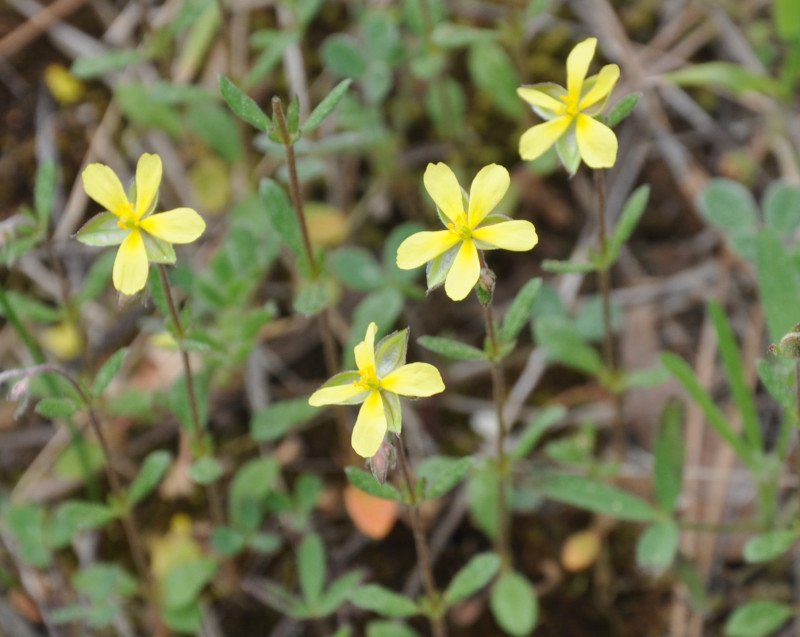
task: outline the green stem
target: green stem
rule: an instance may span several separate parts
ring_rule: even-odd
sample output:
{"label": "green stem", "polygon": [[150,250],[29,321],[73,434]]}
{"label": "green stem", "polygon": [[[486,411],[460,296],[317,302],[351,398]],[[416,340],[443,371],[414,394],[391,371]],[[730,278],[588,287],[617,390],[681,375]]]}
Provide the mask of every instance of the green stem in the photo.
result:
{"label": "green stem", "polygon": [[[605,364],[612,378],[616,377],[617,365],[614,349],[614,339],[611,312],[611,282],[609,266],[603,265],[598,271],[598,277],[601,294],[604,335],[603,350]],[[600,170],[594,170],[594,177],[597,200],[598,238],[601,256],[605,257],[608,243],[605,216],[606,203],[604,173]],[[621,394],[615,391],[612,396],[615,414],[614,431],[614,448],[617,459],[621,461],[625,455],[625,436]]]}
{"label": "green stem", "polygon": [[409,468],[402,437],[397,435],[397,456],[409,496],[409,511],[422,580],[428,599],[433,611],[428,617],[434,637],[447,637],[446,627],[439,611],[441,597],[436,587],[432,569],[430,557],[419,510],[419,504],[416,494],[416,485]]}
{"label": "green stem", "polygon": [[[184,346],[185,330],[181,322],[173,296],[166,268],[163,264],[159,264],[158,268],[161,281],[163,285],[171,319],[178,336],[178,346],[180,351],[190,410],[193,437],[197,446],[205,448],[205,438],[199,415],[199,411],[191,365],[188,352]],[[222,526],[225,522],[224,510],[222,504],[222,498],[216,483],[212,482],[206,485],[206,490],[212,522],[217,526]]]}

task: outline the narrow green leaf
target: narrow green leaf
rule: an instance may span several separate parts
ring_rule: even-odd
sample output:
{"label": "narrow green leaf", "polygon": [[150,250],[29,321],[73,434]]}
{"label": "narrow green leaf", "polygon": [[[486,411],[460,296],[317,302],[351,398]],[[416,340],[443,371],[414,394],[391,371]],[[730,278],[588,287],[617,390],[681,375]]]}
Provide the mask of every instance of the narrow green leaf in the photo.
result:
{"label": "narrow green leaf", "polygon": [[299,121],[299,99],[296,94],[291,101],[288,108],[286,117],[287,121],[287,125],[290,135],[294,135],[298,131]]}
{"label": "narrow green leaf", "polygon": [[494,464],[488,460],[477,466],[470,476],[467,485],[468,502],[471,515],[476,526],[490,538],[496,538],[499,526],[498,495],[498,473]]}
{"label": "narrow green leaf", "polygon": [[4,523],[17,542],[20,557],[27,563],[37,568],[46,568],[50,565],[51,555],[44,543],[44,509],[41,505],[33,504],[13,504],[4,510]]}
{"label": "narrow green leaf", "polygon": [[775,28],[781,40],[787,43],[791,43],[796,46],[798,40],[800,40],[800,5],[793,0],[776,0],[773,5],[773,15]]}
{"label": "narrow green leaf", "polygon": [[46,159],[38,168],[36,175],[36,179],[34,189],[34,208],[38,219],[42,226],[46,227],[52,214],[53,202],[56,185],[57,169],[56,162],[52,159]]}
{"label": "narrow green leaf", "polygon": [[366,637],[419,637],[418,633],[410,627],[400,623],[389,621],[376,621],[369,622],[366,631]]}
{"label": "narrow green leaf", "polygon": [[346,286],[361,291],[371,291],[379,288],[384,284],[385,280],[381,267],[370,251],[361,247],[349,247],[339,249],[328,254],[327,259],[328,265],[337,278]]}
{"label": "narrow green leaf", "polygon": [[274,403],[254,414],[250,425],[252,437],[259,442],[270,442],[280,438],[291,429],[306,423],[317,413],[316,408],[309,406],[307,397],[300,397]]}
{"label": "narrow green leaf", "polygon": [[389,483],[381,484],[370,473],[352,466],[347,466],[345,471],[348,481],[354,486],[372,496],[389,500],[401,501],[402,497],[398,490]]}
{"label": "narrow green leaf", "polygon": [[661,514],[647,502],[639,497],[588,477],[547,471],[543,476],[540,490],[546,497],[592,511],[605,514],[620,520],[637,521],[660,521]]}
{"label": "narrow green leaf", "polygon": [[350,601],[359,608],[375,612],[386,617],[409,617],[419,614],[419,609],[413,601],[406,597],[377,584],[366,584],[354,590],[350,597]]}
{"label": "narrow green leaf", "polygon": [[525,103],[516,96],[516,89],[521,83],[520,77],[508,53],[498,44],[490,40],[484,40],[471,46],[468,55],[468,66],[471,77],[476,86],[488,96],[499,110],[509,117],[514,118],[521,116]]}
{"label": "narrow green leaf", "polygon": [[92,387],[92,396],[100,396],[105,390],[119,371],[120,370],[128,351],[128,348],[122,348],[111,355],[107,361],[102,366],[95,377]]}
{"label": "narrow green leaf", "polygon": [[131,502],[137,502],[145,498],[160,482],[172,462],[172,456],[167,450],[157,450],[152,452],[146,457],[136,478],[129,488],[128,495]]}
{"label": "narrow green leaf", "polygon": [[231,483],[229,494],[229,513],[231,525],[236,529],[248,532],[253,532],[257,529],[262,517],[266,498],[272,491],[281,469],[273,457],[268,456],[249,461],[238,470]]}
{"label": "narrow green leaf", "polygon": [[115,515],[113,510],[105,504],[75,500],[68,500],[60,505],[51,519],[46,529],[48,543],[54,548],[60,548],[69,545],[73,540],[76,534],[88,530],[101,527],[114,519]]}
{"label": "narrow green leaf", "polygon": [[245,538],[241,533],[229,527],[223,526],[213,528],[210,540],[213,548],[223,557],[231,557],[240,553],[245,548]]}
{"label": "narrow green leaf", "polygon": [[627,95],[617,102],[611,109],[606,118],[606,125],[610,128],[614,128],[625,119],[629,116],[637,104],[642,95],[641,93],[632,93]]}
{"label": "narrow green leaf", "polygon": [[126,69],[147,58],[145,51],[134,49],[115,49],[102,54],[77,58],[70,68],[70,73],[79,79],[84,80],[93,79],[109,73]]}
{"label": "narrow green leaf", "polygon": [[298,570],[301,589],[307,606],[313,610],[319,601],[324,587],[326,563],[324,547],[318,534],[312,532],[307,534],[301,543],[298,550]]}
{"label": "narrow green leaf", "polygon": [[541,278],[534,278],[527,282],[520,290],[508,310],[504,319],[500,332],[501,339],[505,342],[511,342],[519,333],[530,318],[532,314],[535,301],[542,284]]}
{"label": "narrow green leaf", "polygon": [[779,557],[787,552],[798,538],[798,531],[794,530],[779,529],[770,531],[753,538],[745,545],[743,553],[745,560],[749,563],[761,563],[770,561]]}
{"label": "narrow green leaf", "polygon": [[684,441],[682,428],[684,413],[681,403],[675,398],[666,403],[661,414],[658,434],[655,442],[654,457],[654,491],[660,506],[665,513],[670,514],[674,512],[682,487],[682,481],[684,457]]}
{"label": "narrow green leaf", "polygon": [[367,67],[367,61],[362,53],[363,47],[352,35],[338,33],[328,37],[322,44],[320,52],[325,66],[339,76],[358,79],[363,75]]}
{"label": "narrow green leaf", "polygon": [[71,580],[76,589],[90,598],[95,602],[105,602],[110,597],[131,597],[137,592],[138,586],[135,578],[115,564],[96,563],[82,568],[75,573]]}
{"label": "narrow green leaf", "polygon": [[504,574],[497,580],[492,588],[490,600],[490,607],[496,622],[507,633],[516,637],[523,637],[529,635],[536,625],[538,618],[538,601],[535,590],[524,576],[516,572],[511,571]]}
{"label": "narrow green leaf", "polygon": [[755,91],[771,97],[781,98],[787,92],[781,83],[773,78],[750,70],[735,64],[727,62],[708,62],[694,64],[665,75],[665,79],[683,87],[717,88],[729,91],[735,95],[739,95],[747,91]]}
{"label": "narrow green leaf", "polygon": [[267,115],[257,104],[254,100],[247,95],[225,76],[220,75],[218,81],[221,94],[233,111],[242,119],[260,131],[268,131],[271,127],[270,121]]}
{"label": "narrow green leaf", "polygon": [[418,468],[418,477],[426,482],[424,494],[425,499],[434,499],[443,495],[456,486],[466,475],[472,465],[472,457],[454,458],[439,456],[433,456],[424,460]]}
{"label": "narrow green leaf", "polygon": [[542,267],[545,271],[559,274],[580,273],[587,273],[595,271],[597,267],[594,263],[586,262],[560,261],[560,260],[545,259],[542,263]]}
{"label": "narrow green leaf", "polygon": [[331,584],[324,592],[317,606],[317,612],[319,616],[327,616],[339,610],[342,606],[349,598],[351,591],[359,585],[364,576],[362,572],[358,571],[354,571],[346,574],[340,577]]}
{"label": "narrow green leaf", "polygon": [[187,563],[180,563],[167,571],[162,581],[163,594],[161,599],[164,606],[174,608],[183,608],[196,602],[200,593],[205,586],[214,576],[219,566],[215,559],[203,557]]}
{"label": "narrow green leaf", "polygon": [[75,414],[79,408],[70,398],[44,398],[37,403],[36,408],[36,412],[48,419],[64,418],[68,418]]}
{"label": "narrow green leaf", "polygon": [[189,476],[195,484],[207,485],[217,481],[223,475],[223,469],[219,459],[208,456],[200,458],[191,464],[188,471]]}
{"label": "narrow green leaf", "polygon": [[654,524],[646,529],[637,542],[636,553],[637,564],[656,575],[661,574],[671,566],[677,554],[680,534],[677,524],[672,519]]}
{"label": "narrow green leaf", "polygon": [[312,112],[301,128],[302,133],[306,134],[314,130],[331,114],[345,94],[352,81],[351,79],[345,79],[336,86],[319,104]]}
{"label": "narrow green leaf", "polygon": [[469,562],[456,573],[444,593],[445,603],[449,606],[476,593],[491,581],[500,568],[500,558],[494,553],[482,553],[472,557]]}
{"label": "narrow green leaf", "polygon": [[238,161],[243,157],[244,151],[236,121],[227,109],[218,104],[202,101],[190,103],[186,112],[186,119],[191,130],[225,161],[232,164]]}
{"label": "narrow green leaf", "polygon": [[776,180],[769,185],[763,197],[763,207],[766,224],[782,236],[790,236],[800,225],[800,188],[781,180]]}
{"label": "narrow green leaf", "polygon": [[775,232],[769,228],[763,228],[756,234],[756,261],[760,295],[764,307],[770,340],[774,343],[779,343],[782,337],[791,330],[798,321],[798,307],[800,307],[800,289],[795,266]]}
{"label": "narrow green leaf", "polygon": [[720,354],[734,400],[742,417],[745,437],[752,448],[762,452],[764,445],[762,438],[757,410],[752,392],[748,385],[744,375],[744,365],[731,327],[720,304],[712,300],[709,304],[709,314],[717,334]]}
{"label": "narrow green leaf", "polygon": [[622,211],[616,227],[609,243],[607,255],[609,259],[606,265],[610,265],[615,261],[619,254],[620,249],[632,234],[646,209],[649,198],[650,190],[649,186],[643,185],[636,189],[627,200]]}
{"label": "narrow green leaf", "polygon": [[294,209],[283,188],[272,179],[266,178],[260,181],[259,192],[263,203],[266,208],[268,217],[274,228],[297,257],[299,261],[307,267],[307,261],[301,229]]}
{"label": "narrow green leaf", "polygon": [[541,438],[547,431],[551,427],[566,415],[566,409],[562,406],[555,406],[542,409],[536,416],[527,426],[519,438],[513,453],[514,458],[518,460],[523,458],[528,455],[538,443]]}
{"label": "narrow green leaf", "polygon": [[145,128],[159,128],[174,138],[180,137],[183,129],[183,122],[181,116],[175,106],[153,100],[150,94],[150,87],[146,85],[137,83],[117,84],[114,90],[114,97],[120,108],[128,119]]}
{"label": "narrow green leaf", "polygon": [[451,339],[443,337],[431,336],[422,336],[417,339],[418,344],[427,349],[443,356],[456,359],[469,360],[485,359],[487,356],[484,351],[467,344]]}
{"label": "narrow green leaf", "polygon": [[550,360],[578,370],[588,375],[598,376],[604,371],[604,366],[599,354],[593,348],[583,341],[575,328],[569,321],[553,316],[546,316],[534,322],[534,335],[537,343],[544,347]]}
{"label": "narrow green leaf", "polygon": [[330,303],[330,297],[326,281],[322,280],[315,280],[317,281],[308,282],[299,289],[293,303],[294,310],[299,314],[309,317],[315,316],[321,313]]}
{"label": "narrow green leaf", "polygon": [[792,609],[785,604],[773,601],[760,600],[746,603],[735,610],[726,623],[725,630],[726,637],[766,637],[782,626],[792,615]]}
{"label": "narrow green leaf", "polygon": [[743,462],[752,470],[756,469],[756,463],[752,451],[746,444],[732,429],[725,416],[705,389],[701,386],[692,369],[682,358],[670,352],[666,352],[661,355],[661,364],[679,380],[694,401],[703,411],[710,424],[717,432],[734,450]]}

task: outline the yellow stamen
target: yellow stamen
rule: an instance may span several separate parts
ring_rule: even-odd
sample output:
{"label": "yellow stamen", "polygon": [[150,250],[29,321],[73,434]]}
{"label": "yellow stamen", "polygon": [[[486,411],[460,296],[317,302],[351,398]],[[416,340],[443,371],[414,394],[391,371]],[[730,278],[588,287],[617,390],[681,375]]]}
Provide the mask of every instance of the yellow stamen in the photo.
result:
{"label": "yellow stamen", "polygon": [[559,97],[564,103],[564,105],[556,114],[572,117],[576,117],[579,112],[579,99],[571,97],[568,93]]}
{"label": "yellow stamen", "polygon": [[466,213],[462,210],[453,222],[447,224],[447,227],[450,232],[458,236],[462,239],[467,239],[471,236],[472,232],[469,226]]}
{"label": "yellow stamen", "polygon": [[375,367],[371,365],[359,370],[360,376],[359,380],[353,382],[354,386],[359,387],[365,390],[374,390],[380,388],[380,380],[377,375]]}

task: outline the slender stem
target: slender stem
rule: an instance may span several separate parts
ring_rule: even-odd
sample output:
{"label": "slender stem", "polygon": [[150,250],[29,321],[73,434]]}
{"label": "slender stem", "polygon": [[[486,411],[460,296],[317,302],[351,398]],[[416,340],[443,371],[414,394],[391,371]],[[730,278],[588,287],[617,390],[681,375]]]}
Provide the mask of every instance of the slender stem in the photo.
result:
{"label": "slender stem", "polygon": [[795,382],[796,404],[796,416],[799,421],[800,419],[800,358],[796,357],[795,360]]}
{"label": "slender stem", "polygon": [[[185,331],[180,319],[174,300],[166,268],[162,263],[158,267],[160,277],[164,290],[172,322],[179,337],[178,342],[186,384],[192,424],[192,433],[196,443],[201,444],[204,440],[204,434],[200,421],[198,405],[189,355],[183,344],[183,339],[185,335]],[[216,483],[212,482],[206,485],[206,489],[212,521],[218,526],[223,525],[225,520],[221,494]]]}
{"label": "slender stem", "polygon": [[225,0],[216,0],[216,2],[220,17],[222,35],[225,61],[225,66],[228,77],[231,77],[232,73],[232,39],[229,21],[228,20],[228,14],[225,7]]}
{"label": "slender stem", "polygon": [[[492,354],[490,361],[490,366],[497,423],[496,448],[496,454],[498,485],[497,503],[498,509],[498,522],[497,535],[495,539],[495,549],[502,562],[503,568],[511,567],[510,538],[510,513],[507,495],[508,485],[508,461],[505,449],[505,442],[507,431],[503,411],[503,404],[505,396],[505,382],[502,364],[498,359],[499,348],[492,308],[491,300],[483,305],[486,331]],[[482,270],[486,271],[487,267],[483,253],[478,251]]]}
{"label": "slender stem", "polygon": [[409,510],[417,554],[424,587],[433,611],[428,617],[434,637],[446,637],[447,633],[444,622],[438,611],[440,595],[436,588],[427,544],[423,528],[417,499],[415,482],[409,468],[402,437],[397,435],[397,456],[410,499]]}
{"label": "slender stem", "polygon": [[[617,365],[614,349],[614,340],[611,313],[611,283],[610,272],[608,266],[603,266],[598,271],[598,277],[601,294],[604,335],[603,348],[605,364],[612,377],[616,375]],[[606,203],[604,173],[600,170],[594,170],[594,177],[597,199],[598,239],[601,255],[605,255],[607,251],[607,235],[605,215]],[[615,416],[614,429],[614,449],[618,460],[623,460],[625,453],[625,436],[621,395],[614,391],[613,400]]]}

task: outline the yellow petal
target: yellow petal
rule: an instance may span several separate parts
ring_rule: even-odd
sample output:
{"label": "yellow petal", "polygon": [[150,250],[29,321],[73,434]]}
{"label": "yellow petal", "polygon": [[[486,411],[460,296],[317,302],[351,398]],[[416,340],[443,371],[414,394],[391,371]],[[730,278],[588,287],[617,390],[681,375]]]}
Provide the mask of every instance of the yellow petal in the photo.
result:
{"label": "yellow petal", "polygon": [[490,164],[481,169],[474,179],[470,187],[468,221],[470,228],[475,228],[494,208],[504,196],[510,184],[510,177],[508,171],[505,167],[495,164]]}
{"label": "yellow petal", "polygon": [[579,109],[583,110],[590,107],[604,99],[613,89],[620,76],[620,68],[615,64],[611,64],[603,67],[598,74],[592,87],[581,100],[579,104]]}
{"label": "yellow petal", "polygon": [[95,163],[87,166],[82,173],[82,179],[85,190],[88,196],[107,210],[117,215],[129,214],[130,206],[127,196],[118,178],[111,168],[103,164]]}
{"label": "yellow petal", "polygon": [[387,429],[387,423],[382,401],[379,392],[376,390],[371,392],[361,407],[352,433],[351,442],[353,448],[357,454],[365,458],[373,457],[380,447]]}
{"label": "yellow petal", "polygon": [[364,393],[365,391],[362,387],[358,386],[351,382],[336,386],[323,387],[314,392],[308,399],[310,405],[316,407],[333,404],[342,404],[351,399],[356,397],[359,393]]}
{"label": "yellow petal", "polygon": [[480,272],[480,264],[476,248],[472,240],[465,240],[460,248],[448,273],[445,283],[445,292],[452,300],[457,301],[463,300],[477,283]]}
{"label": "yellow petal", "polygon": [[398,368],[381,381],[381,388],[387,391],[404,396],[423,397],[442,392],[445,388],[439,372],[435,366],[425,363],[411,363]]}
{"label": "yellow petal", "polygon": [[576,130],[577,142],[581,157],[590,168],[608,168],[613,166],[616,160],[618,144],[616,136],[611,129],[604,124],[584,114],[578,114]]}
{"label": "yellow petal", "polygon": [[370,368],[374,369],[375,365],[374,346],[374,341],[377,330],[376,324],[371,321],[367,329],[364,340],[355,346],[354,353],[356,363],[359,370],[362,370]]}
{"label": "yellow petal", "polygon": [[126,295],[133,295],[144,288],[147,280],[148,272],[148,261],[141,233],[137,230],[133,230],[123,242],[118,250],[113,267],[112,280],[115,288]]}
{"label": "yellow petal", "polygon": [[498,248],[514,251],[526,251],[532,249],[538,242],[538,236],[532,223],[524,220],[513,220],[485,226],[477,229],[473,233],[473,238],[484,242]]}
{"label": "yellow petal", "polygon": [[170,211],[152,215],[142,220],[140,224],[141,229],[151,235],[170,243],[185,244],[194,241],[204,232],[206,225],[204,221],[197,212],[189,208],[178,208]]}
{"label": "yellow petal", "polygon": [[567,59],[567,88],[570,98],[577,99],[580,95],[582,86],[597,45],[597,38],[588,38],[575,46],[570,53]]}
{"label": "yellow petal", "polygon": [[527,102],[532,105],[552,111],[558,111],[564,107],[564,102],[557,99],[536,88],[524,86],[517,88],[517,92],[520,97]]}
{"label": "yellow petal", "polygon": [[462,192],[456,177],[450,168],[442,162],[435,164],[429,163],[423,179],[426,189],[440,210],[445,216],[454,221],[463,210]]}
{"label": "yellow petal", "polygon": [[136,174],[136,192],[135,215],[137,219],[141,219],[143,215],[147,213],[157,196],[162,176],[162,164],[161,159],[158,155],[145,153],[138,159]]}
{"label": "yellow petal", "polygon": [[448,250],[461,240],[459,236],[447,230],[423,232],[416,233],[405,239],[398,248],[396,260],[398,267],[402,269],[412,269],[424,264]]}
{"label": "yellow petal", "polygon": [[533,160],[538,158],[548,150],[569,127],[572,120],[570,117],[559,117],[559,118],[539,124],[527,130],[520,139],[519,148],[520,155],[523,160]]}

